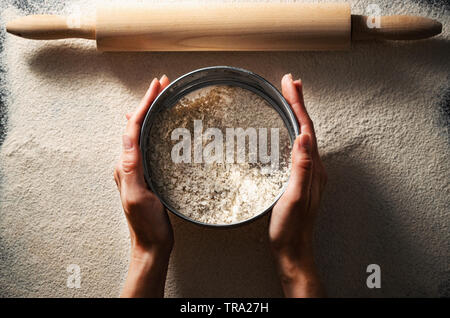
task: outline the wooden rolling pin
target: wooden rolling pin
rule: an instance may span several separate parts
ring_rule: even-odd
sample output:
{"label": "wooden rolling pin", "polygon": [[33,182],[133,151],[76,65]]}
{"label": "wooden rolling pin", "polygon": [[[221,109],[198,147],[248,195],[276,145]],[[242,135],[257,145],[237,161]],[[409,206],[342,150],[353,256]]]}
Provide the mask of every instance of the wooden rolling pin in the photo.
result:
{"label": "wooden rolling pin", "polygon": [[442,24],[429,18],[410,16],[382,16],[380,28],[369,28],[366,23],[367,17],[358,15],[351,15],[350,5],[346,3],[310,4],[300,3],[273,3],[257,4],[253,3],[190,4],[173,5],[149,5],[105,6],[97,8],[96,18],[91,20],[81,18],[77,25],[63,16],[49,15],[33,15],[20,18],[7,24],[7,32],[26,38],[42,40],[69,38],[82,38],[96,40],[98,50],[103,51],[282,51],[305,50],[342,50],[349,49],[352,40],[413,40],[426,38],[439,34],[442,30]]}

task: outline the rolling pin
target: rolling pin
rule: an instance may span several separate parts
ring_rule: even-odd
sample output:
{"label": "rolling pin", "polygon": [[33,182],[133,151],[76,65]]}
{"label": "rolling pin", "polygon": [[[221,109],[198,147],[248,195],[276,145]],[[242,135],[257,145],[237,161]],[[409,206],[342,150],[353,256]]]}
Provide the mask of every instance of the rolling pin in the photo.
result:
{"label": "rolling pin", "polygon": [[432,19],[414,16],[381,16],[379,28],[370,28],[367,23],[368,16],[351,15],[350,4],[346,3],[266,3],[262,4],[248,3],[226,3],[202,4],[186,3],[174,5],[157,5],[98,6],[95,18],[87,19],[83,17],[75,24],[66,17],[55,15],[33,15],[23,17],[7,23],[7,32],[29,39],[46,40],[68,38],[80,38],[96,40],[98,50],[103,51],[286,51],[309,50],[345,50],[350,48],[352,41],[369,40],[413,40],[426,38],[439,34],[442,30],[442,24]]}

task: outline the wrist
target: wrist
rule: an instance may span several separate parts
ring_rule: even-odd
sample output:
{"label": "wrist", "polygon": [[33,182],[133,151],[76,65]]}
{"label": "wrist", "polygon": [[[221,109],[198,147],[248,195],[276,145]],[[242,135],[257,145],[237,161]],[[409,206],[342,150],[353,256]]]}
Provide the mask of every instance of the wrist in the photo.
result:
{"label": "wrist", "polygon": [[295,277],[315,270],[315,265],[314,256],[313,252],[312,245],[305,245],[301,248],[295,247],[290,248],[286,248],[274,251],[275,258],[280,275],[287,277],[285,278]]}
{"label": "wrist", "polygon": [[314,297],[325,297],[325,293],[321,284],[319,276],[315,267],[309,267],[295,266],[288,269],[284,268],[279,274],[281,283],[285,296],[290,298],[295,297],[295,298]]}
{"label": "wrist", "polygon": [[138,250],[133,248],[131,252],[131,258],[127,278],[121,296],[124,297],[164,297],[164,288],[170,254],[164,253],[160,254],[159,251],[151,250]]}
{"label": "wrist", "polygon": [[131,250],[131,262],[143,264],[148,264],[167,263],[170,257],[171,249],[163,248],[154,246],[150,248],[146,247],[143,247],[139,245],[134,245]]}
{"label": "wrist", "polygon": [[295,264],[302,267],[308,265],[314,261],[313,245],[313,241],[311,237],[306,238],[292,240],[287,241],[289,242],[278,243],[272,242],[271,246],[272,252],[277,262],[282,264],[289,263]]}
{"label": "wrist", "polygon": [[173,247],[173,240],[169,240],[160,242],[149,242],[149,240],[145,240],[139,239],[136,235],[132,235],[131,242],[131,256],[134,256],[138,258],[147,259],[153,255],[164,258],[169,258]]}
{"label": "wrist", "polygon": [[317,270],[311,245],[310,247],[305,247],[299,251],[279,251],[275,256],[276,263],[281,283],[286,297],[323,297],[325,294],[321,285],[319,275]]}

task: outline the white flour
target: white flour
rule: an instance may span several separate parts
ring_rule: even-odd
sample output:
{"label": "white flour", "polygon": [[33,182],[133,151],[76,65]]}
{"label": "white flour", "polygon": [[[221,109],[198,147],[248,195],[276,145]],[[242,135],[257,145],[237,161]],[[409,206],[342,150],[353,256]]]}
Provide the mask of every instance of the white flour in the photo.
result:
{"label": "white flour", "polygon": [[[290,146],[288,132],[280,116],[265,100],[250,91],[238,87],[216,86],[197,90],[186,96],[171,109],[159,113],[148,139],[149,147],[148,152],[153,182],[158,192],[178,211],[196,221],[213,224],[229,224],[244,221],[260,213],[271,205],[288,179]],[[246,156],[244,163],[237,163],[237,145],[233,141],[235,163],[226,163],[226,128],[239,128],[244,130],[265,128],[269,138],[271,129],[279,129],[277,139],[281,161],[274,169],[269,169],[270,163],[265,165],[259,160],[254,163],[250,163],[249,144],[249,137],[246,138],[245,150]],[[214,163],[199,162],[195,163],[191,152],[194,152],[194,120],[200,121],[203,127],[202,134],[198,135],[199,143],[204,150],[213,140],[204,135],[208,128],[219,129],[223,136],[222,149]],[[181,142],[178,138],[174,141],[171,137],[173,131],[181,128],[189,131],[191,149],[187,163],[183,162],[174,162],[171,149]],[[270,150],[270,140],[263,148],[260,143],[255,146]]]}
{"label": "white flour", "polygon": [[[264,77],[278,87],[283,74],[290,72],[303,80],[306,103],[316,128],[320,150],[329,175],[329,181],[318,220],[316,249],[317,261],[329,295],[353,297],[400,296],[449,296],[449,190],[450,170],[448,128],[448,107],[443,100],[448,91],[450,13],[448,6],[419,4],[415,1],[378,1],[383,14],[416,14],[440,19],[444,26],[443,34],[435,39],[410,43],[354,44],[351,52],[189,53],[124,54],[100,54],[95,51],[95,44],[81,40],[39,42],[6,36],[1,57],[7,88],[8,133],[0,151],[0,296],[69,296],[118,296],[127,270],[129,243],[128,231],[112,172],[121,151],[121,136],[126,124],[125,113],[135,109],[153,77],[166,73],[172,79],[198,68],[215,65],[229,65],[248,69]],[[189,297],[259,297],[282,296],[267,243],[267,217],[244,227],[224,231],[204,229],[172,217],[176,241],[170,264],[166,290],[168,296]],[[375,290],[366,288],[366,266],[373,263],[381,265],[382,288]],[[79,264],[81,271],[81,289],[71,289],[66,286],[69,264]],[[60,0],[34,1],[33,12],[60,12],[62,5]],[[0,2],[1,26],[14,17],[26,13],[6,8],[13,0]],[[352,13],[361,14],[372,1],[352,1]]]}

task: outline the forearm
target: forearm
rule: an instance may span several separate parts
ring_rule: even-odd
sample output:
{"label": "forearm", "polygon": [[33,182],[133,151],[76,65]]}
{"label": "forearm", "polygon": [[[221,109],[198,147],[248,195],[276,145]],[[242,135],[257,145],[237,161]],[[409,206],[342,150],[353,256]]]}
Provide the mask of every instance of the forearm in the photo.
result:
{"label": "forearm", "polygon": [[170,254],[157,252],[153,251],[149,252],[136,252],[132,251],[132,256],[130,261],[129,270],[121,296],[122,297],[140,297],[144,298],[157,297],[163,297],[168,265],[169,257]]}
{"label": "forearm", "polygon": [[291,298],[325,297],[325,291],[321,283],[317,268],[314,261],[314,257],[312,251],[305,252],[296,255],[292,255],[288,253],[280,253],[276,255],[276,260],[278,271],[285,296]]}

